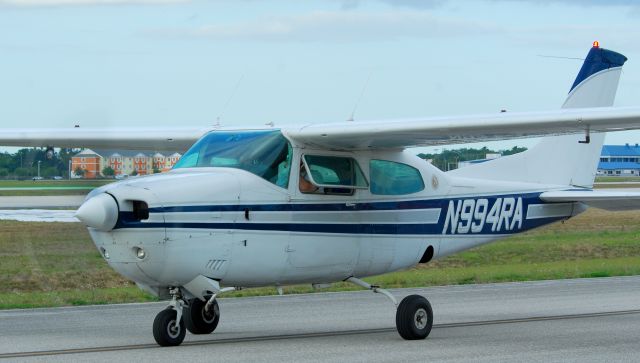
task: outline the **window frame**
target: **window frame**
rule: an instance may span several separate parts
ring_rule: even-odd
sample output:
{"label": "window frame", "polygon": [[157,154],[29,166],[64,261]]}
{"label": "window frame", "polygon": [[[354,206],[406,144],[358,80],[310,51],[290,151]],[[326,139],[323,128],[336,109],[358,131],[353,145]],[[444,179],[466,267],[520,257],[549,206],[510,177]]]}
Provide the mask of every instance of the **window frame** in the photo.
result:
{"label": "window frame", "polygon": [[[364,172],[357,159],[352,156],[342,155],[319,154],[313,153],[303,153],[300,157],[309,178],[309,182],[315,186],[319,188],[336,189],[348,189],[352,191],[359,189],[364,190],[368,190],[370,184]],[[364,186],[353,185],[333,184],[326,184],[317,182],[314,178],[309,165],[306,159],[306,156],[319,157],[336,158],[340,158],[351,159],[358,170],[359,170],[366,185]],[[327,193],[325,189],[325,194],[335,194],[328,191]],[[334,193],[337,194],[346,194],[344,193]],[[355,169],[354,172],[355,175]]]}

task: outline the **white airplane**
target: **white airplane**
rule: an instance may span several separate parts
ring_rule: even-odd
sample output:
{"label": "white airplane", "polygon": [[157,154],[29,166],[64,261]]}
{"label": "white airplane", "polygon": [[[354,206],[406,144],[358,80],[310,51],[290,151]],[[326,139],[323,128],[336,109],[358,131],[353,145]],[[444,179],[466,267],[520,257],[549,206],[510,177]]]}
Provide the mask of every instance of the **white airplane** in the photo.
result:
{"label": "white airplane", "polygon": [[[273,286],[308,283],[318,286],[345,280],[386,296],[396,305],[396,328],[403,339],[425,339],[431,331],[434,316],[428,299],[412,294],[398,303],[391,293],[360,278],[404,269],[583,213],[588,205],[613,210],[640,208],[640,193],[591,190],[605,132],[640,128],[640,108],[611,108],[625,56],[593,45],[560,111],[528,113],[501,113],[496,115],[317,124],[283,128],[251,129],[96,130],[77,128],[66,130],[0,130],[0,144],[10,146],[102,147],[179,150],[194,143],[171,172],[112,183],[91,192],[75,215],[86,224],[97,248],[111,267],[160,299],[171,299],[168,307],[157,315],[153,324],[153,337],[162,347],[182,344],[187,329],[194,334],[212,334],[220,318],[217,296],[242,287]],[[524,152],[445,173],[414,155],[410,147],[471,142],[545,136],[538,145]]]}

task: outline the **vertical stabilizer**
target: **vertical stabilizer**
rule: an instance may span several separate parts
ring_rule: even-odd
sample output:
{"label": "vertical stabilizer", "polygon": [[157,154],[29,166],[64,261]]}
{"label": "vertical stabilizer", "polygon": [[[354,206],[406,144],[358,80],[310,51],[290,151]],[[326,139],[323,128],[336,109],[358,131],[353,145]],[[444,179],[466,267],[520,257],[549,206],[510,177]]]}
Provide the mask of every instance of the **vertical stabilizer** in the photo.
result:
{"label": "vertical stabilizer", "polygon": [[[601,133],[591,133],[589,143],[584,143],[585,137],[584,133],[573,135],[544,137],[537,145],[527,151],[448,172],[454,176],[510,181],[530,182],[547,184],[570,185],[582,187],[592,187],[596,172],[605,134]],[[590,50],[574,83],[571,88],[562,108],[583,108],[612,106],[614,101],[622,68],[628,58],[618,53],[600,48],[594,42],[594,47]]]}

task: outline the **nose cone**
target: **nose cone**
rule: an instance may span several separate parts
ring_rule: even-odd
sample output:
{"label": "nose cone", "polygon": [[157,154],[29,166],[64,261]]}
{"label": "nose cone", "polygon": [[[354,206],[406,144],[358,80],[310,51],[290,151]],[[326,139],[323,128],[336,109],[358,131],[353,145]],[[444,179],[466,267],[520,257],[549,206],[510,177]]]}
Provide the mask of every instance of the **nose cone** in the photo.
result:
{"label": "nose cone", "polygon": [[116,224],[118,217],[118,205],[111,195],[104,193],[91,198],[84,202],[76,212],[75,217],[89,227],[91,227],[101,231],[110,231]]}

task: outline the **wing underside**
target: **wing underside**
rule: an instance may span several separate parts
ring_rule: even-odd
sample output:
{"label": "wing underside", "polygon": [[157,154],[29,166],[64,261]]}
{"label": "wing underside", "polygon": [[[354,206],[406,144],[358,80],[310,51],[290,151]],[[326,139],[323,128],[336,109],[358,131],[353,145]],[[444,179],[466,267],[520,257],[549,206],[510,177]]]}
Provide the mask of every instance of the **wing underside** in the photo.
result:
{"label": "wing underside", "polygon": [[640,129],[640,107],[631,108],[593,108],[571,109],[543,112],[515,113],[501,113],[493,115],[381,121],[348,122],[311,125],[297,129],[287,129],[287,135],[298,142],[311,146],[342,150],[388,149],[503,140],[507,139],[583,133],[616,131]]}
{"label": "wing underside", "polygon": [[197,128],[110,128],[102,129],[80,128],[58,129],[6,129],[0,130],[0,146],[37,147],[99,148],[108,149],[139,150],[146,150],[184,152],[197,140],[211,129]]}

